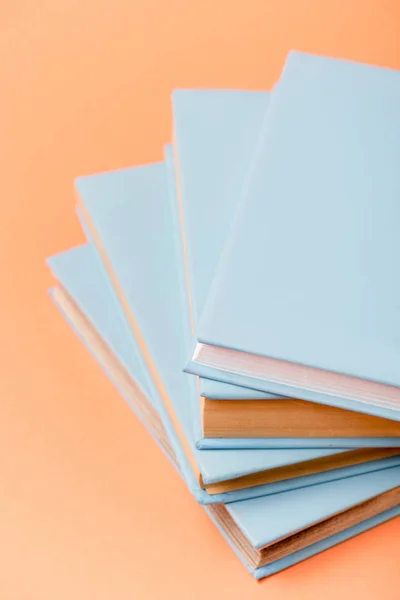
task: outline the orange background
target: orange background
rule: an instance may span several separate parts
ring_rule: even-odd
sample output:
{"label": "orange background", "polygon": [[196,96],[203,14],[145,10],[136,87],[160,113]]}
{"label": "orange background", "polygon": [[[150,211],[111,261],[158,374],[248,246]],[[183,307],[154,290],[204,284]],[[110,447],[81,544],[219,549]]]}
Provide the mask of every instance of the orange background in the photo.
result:
{"label": "orange background", "polygon": [[[1,184],[0,251],[2,285],[0,344],[0,598],[6,600],[70,600],[74,598],[105,600],[168,598],[292,599],[305,600],[400,598],[400,518],[257,585],[186,490],[181,480],[49,301],[45,293],[52,281],[43,264],[44,257],[84,241],[73,210],[72,179],[78,175],[160,159],[162,144],[169,141],[171,128],[169,97],[173,87],[202,87],[269,88],[277,78],[288,49],[295,48],[400,68],[400,4],[398,0],[109,0],[2,0],[0,7],[0,80]],[[153,567],[153,558],[162,555],[162,561]]]}

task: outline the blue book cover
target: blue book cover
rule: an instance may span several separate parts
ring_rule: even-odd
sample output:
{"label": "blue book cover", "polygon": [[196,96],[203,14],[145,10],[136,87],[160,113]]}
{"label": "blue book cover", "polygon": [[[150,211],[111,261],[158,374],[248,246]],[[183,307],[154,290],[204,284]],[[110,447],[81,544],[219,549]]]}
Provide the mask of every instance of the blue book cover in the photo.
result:
{"label": "blue book cover", "polygon": [[235,384],[398,420],[400,416],[399,346],[397,342],[398,307],[397,260],[399,245],[396,224],[398,220],[400,179],[399,160],[400,123],[399,119],[400,73],[392,70],[295,52],[288,57],[279,83],[271,98],[247,189],[236,215],[197,330],[197,347],[188,371],[201,376],[211,376]]}
{"label": "blue book cover", "polygon": [[[112,282],[125,313],[129,335],[138,347],[148,370],[153,392],[158,395],[187,455],[187,460],[196,476],[193,486],[199,492],[199,477],[207,487],[225,481],[243,478],[243,487],[248,487],[246,477],[256,473],[264,476],[270,469],[324,459],[331,456],[333,462],[348,459],[343,449],[312,449],[199,451],[193,429],[193,415],[200,410],[195,379],[184,374],[181,369],[190,339],[182,263],[177,238],[173,231],[178,231],[176,208],[167,189],[167,170],[164,162],[147,166],[129,169],[83,178],[77,182],[87,220],[91,220],[91,231],[96,236],[102,238],[92,245],[101,251],[103,265],[107,266],[108,281]],[[271,489],[286,489],[294,485],[302,485],[372,468],[370,449],[363,454],[364,460],[350,467],[352,454],[344,471],[334,470],[311,474],[307,480],[297,478],[273,483]],[[249,488],[241,494],[256,494],[261,490]]]}
{"label": "blue book cover", "polygon": [[[269,95],[261,93],[185,90],[180,90],[174,94],[175,152],[178,138],[181,142],[178,161],[171,146],[166,146],[166,160],[170,177],[170,189],[180,209],[182,255],[186,257],[186,285],[191,288],[188,293],[192,319],[192,331],[196,331],[200,312],[219,257],[223,249],[223,241],[228,231],[240,193],[240,180],[244,178],[245,165],[249,163],[250,148],[246,148],[240,128],[247,125],[246,110],[251,111],[248,144],[256,139],[256,123],[262,122],[261,114]],[[253,437],[220,435],[213,437],[204,434],[206,419],[199,409],[194,415],[195,434],[199,448],[322,447],[359,446],[400,446],[399,426],[390,422],[373,422],[371,418],[347,411],[338,415],[325,415],[329,422],[324,429],[332,433],[335,427],[341,426],[347,437],[324,437],[323,426],[324,418],[317,406],[307,418],[309,406],[304,406],[304,419],[311,419],[318,424],[319,431],[313,437],[309,434],[298,437],[281,434],[277,436]],[[271,394],[261,397],[249,390],[243,395],[245,388],[201,378],[201,395],[215,399],[278,400]],[[232,139],[235,120],[241,120],[237,138],[243,143],[239,144]],[[301,402],[297,402],[295,409],[295,419],[299,418]],[[355,432],[363,429],[369,433],[357,436]],[[232,420],[236,423],[239,418],[236,411]],[[258,416],[261,408],[255,407],[255,411]],[[227,116],[222,117],[225,104]],[[219,429],[225,432],[226,428],[220,425]],[[209,408],[210,412],[215,415],[215,409]],[[248,419],[254,423],[254,416]],[[223,150],[226,144],[227,152]]]}
{"label": "blue book cover", "polygon": [[[186,267],[186,278],[193,332],[196,331],[218,261],[223,249],[243,187],[244,182],[270,101],[270,93],[266,91],[261,92],[232,90],[197,90],[183,89],[173,91],[172,100],[174,131],[174,158],[181,214],[181,224],[185,245]],[[211,399],[263,399],[278,396],[208,379],[200,378],[200,394]]]}
{"label": "blue book cover", "polygon": [[[398,515],[399,513],[400,466],[393,466],[386,469],[337,481],[228,504],[213,504],[205,508],[221,532],[253,576],[258,579],[275,573]],[[149,394],[148,375],[144,364],[132,345],[123,314],[96,254],[90,246],[84,246],[53,257],[49,262],[54,273],[59,276],[62,287],[57,287],[50,291],[56,303],[72,326],[129,402],[131,393],[108,359],[107,353],[117,352],[120,359],[133,370],[132,375],[137,384],[135,392]],[[177,469],[186,478],[187,468],[182,469],[178,457],[185,453],[175,453],[173,447],[177,448],[172,439],[168,440],[162,446]],[[160,443],[160,432],[148,425],[152,418],[148,410],[139,416]],[[103,344],[97,338],[93,328],[102,334]],[[162,405],[149,401],[155,412]],[[187,481],[190,487],[191,477]]]}

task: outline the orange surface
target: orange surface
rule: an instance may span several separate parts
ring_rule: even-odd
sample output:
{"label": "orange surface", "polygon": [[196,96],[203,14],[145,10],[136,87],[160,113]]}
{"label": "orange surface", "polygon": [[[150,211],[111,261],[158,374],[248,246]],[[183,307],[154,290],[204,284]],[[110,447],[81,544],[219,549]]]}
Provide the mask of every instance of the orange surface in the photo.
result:
{"label": "orange surface", "polygon": [[[289,600],[372,599],[398,600],[400,593],[400,519],[388,524],[258,584],[250,577],[170,466],[83,347],[71,333],[45,295],[51,279],[43,263],[44,257],[84,241],[73,210],[72,179],[77,175],[160,159],[162,144],[170,139],[171,124],[169,94],[174,87],[198,86],[268,88],[277,77],[287,51],[294,48],[400,68],[400,4],[398,0],[146,0],[55,0],[3,0],[0,4],[0,78],[1,186],[0,251],[2,286],[1,302],[0,455],[0,598],[6,600],[94,599],[99,600],[212,598]],[[161,554],[165,557],[155,570],[151,558]],[[144,490],[138,486],[139,479],[148,482]]]}

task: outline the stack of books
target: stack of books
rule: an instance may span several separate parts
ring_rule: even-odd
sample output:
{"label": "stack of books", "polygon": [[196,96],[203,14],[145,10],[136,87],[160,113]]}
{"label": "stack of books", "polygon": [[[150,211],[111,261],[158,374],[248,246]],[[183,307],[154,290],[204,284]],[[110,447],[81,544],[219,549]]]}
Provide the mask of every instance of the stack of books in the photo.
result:
{"label": "stack of books", "polygon": [[76,179],[77,212],[88,242],[47,260],[58,284],[50,291],[55,303],[185,480],[195,499],[201,504],[250,572],[258,579],[273,574],[400,514],[400,72],[292,51],[273,91],[177,90],[172,93],[173,143],[165,147],[164,161]]}

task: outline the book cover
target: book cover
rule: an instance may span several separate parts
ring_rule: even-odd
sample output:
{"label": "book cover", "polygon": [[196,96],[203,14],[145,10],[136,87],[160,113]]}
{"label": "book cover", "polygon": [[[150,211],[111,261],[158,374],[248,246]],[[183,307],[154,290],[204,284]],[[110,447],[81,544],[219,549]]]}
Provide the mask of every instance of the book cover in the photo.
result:
{"label": "book cover", "polygon": [[[174,163],[176,182],[171,184],[179,204],[182,239],[182,250],[185,260],[186,281],[193,332],[195,334],[201,312],[238,203],[260,133],[270,99],[269,93],[225,90],[176,90],[172,97],[174,124],[174,151],[167,149],[167,163]],[[391,443],[400,445],[399,423],[369,415],[299,400],[277,402],[278,397],[222,382],[200,378],[200,395],[205,398],[201,403],[201,424],[197,423],[198,443],[200,448],[276,446],[285,443],[299,447],[316,445],[343,444],[344,437],[352,444],[382,444],[381,438],[391,438]],[[276,402],[260,403],[254,401],[267,398]],[[209,400],[227,400],[226,403]],[[252,400],[240,403],[236,400]]]}
{"label": "book cover", "polygon": [[[400,127],[398,108],[400,93],[400,73],[392,70],[294,52],[289,55],[278,86],[273,94],[263,126],[263,139],[251,179],[218,268],[198,329],[198,345],[190,371],[202,376],[214,375],[231,383],[400,420],[400,381],[398,370],[397,324],[399,319],[396,257],[399,243],[395,224],[398,220],[399,171],[398,166]],[[233,364],[244,353],[248,359],[242,367]]]}
{"label": "book cover", "polygon": [[[181,240],[182,256],[186,257],[186,285],[191,287],[192,291],[188,290],[189,307],[192,317],[192,331],[196,330],[199,315],[194,300],[198,295],[194,282],[204,292],[212,278],[212,271],[223,248],[223,238],[229,228],[229,208],[214,210],[220,204],[230,206],[231,219],[236,208],[225,199],[230,198],[237,203],[238,193],[234,194],[229,185],[230,179],[235,180],[235,189],[241,185],[230,173],[241,173],[241,168],[235,168],[235,158],[229,168],[217,175],[220,162],[227,163],[228,159],[223,153],[223,146],[227,144],[237,161],[243,150],[238,151],[229,136],[226,141],[220,138],[229,122],[234,132],[234,123],[222,118],[224,92],[202,92],[181,90],[175,94],[175,112],[182,117],[176,129],[181,130],[182,145],[184,150],[180,152],[187,161],[177,161],[171,145],[166,146],[166,161],[168,169],[170,190],[180,210]],[[267,393],[268,401],[260,403],[261,398],[248,389],[248,395],[242,394],[243,388],[215,381],[201,379],[201,395],[206,397],[200,404],[200,411],[195,413],[195,433],[199,448],[316,447],[365,446],[400,446],[400,427],[398,422],[315,403],[278,397]],[[246,92],[226,92],[229,108],[229,98],[246,98]],[[237,103],[234,117],[239,118],[239,107],[250,109],[250,102]],[[186,197],[176,176],[176,172],[186,183]],[[191,235],[194,239],[192,253],[197,259],[190,259]],[[205,140],[213,150],[206,154]],[[211,396],[204,395],[204,388],[210,388]],[[210,181],[205,175],[210,164]],[[205,194],[205,186],[209,186],[212,192]],[[203,100],[206,105],[202,115],[201,106]],[[218,121],[223,121],[219,129],[215,126]],[[212,402],[209,398],[226,402]],[[224,181],[228,189],[223,192]],[[240,124],[247,123],[244,117]],[[213,221],[213,211],[217,215]],[[218,110],[212,108],[215,104]]]}
{"label": "book cover", "polygon": [[[244,182],[270,101],[270,92],[261,91],[178,89],[172,95],[174,152],[168,148],[168,160],[174,160],[177,183],[177,197],[180,207],[181,226],[184,243],[187,293],[188,293],[192,333],[196,331],[218,261],[223,249],[243,187]],[[200,379],[200,392],[202,396],[220,399],[261,399],[278,396],[216,381]]]}

